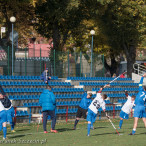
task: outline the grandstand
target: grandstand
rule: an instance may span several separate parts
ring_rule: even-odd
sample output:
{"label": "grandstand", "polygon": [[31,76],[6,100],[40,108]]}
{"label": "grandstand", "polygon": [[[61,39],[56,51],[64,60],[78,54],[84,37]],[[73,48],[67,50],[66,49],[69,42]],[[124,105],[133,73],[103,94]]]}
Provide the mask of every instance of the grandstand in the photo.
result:
{"label": "grandstand", "polygon": [[[39,100],[39,96],[43,90],[46,86],[46,84],[42,81],[41,80],[39,76],[0,76],[0,83],[3,87],[9,98],[11,99],[15,109],[16,120],[17,122],[24,121],[24,119],[27,119],[27,122],[31,123],[32,121],[36,120],[40,117],[41,111],[41,109],[38,102]],[[52,88],[52,92],[55,94],[57,103],[56,113],[57,115],[57,119],[66,119],[66,121],[69,119],[75,118],[74,116],[76,115],[77,109],[78,104],[81,99],[82,95],[85,91],[92,92],[93,94],[93,99],[96,95],[96,91],[98,91],[100,87],[106,84],[110,81],[114,79],[112,78],[98,77],[69,77],[66,79],[60,79],[57,77],[50,77],[52,78],[49,84]],[[118,116],[122,106],[125,102],[126,101],[126,97],[124,93],[124,89],[128,91],[130,95],[135,95],[138,91],[138,84],[133,82],[130,78],[118,78],[118,80],[117,81],[112,83],[110,88],[103,89],[103,93],[106,93],[110,98],[111,99],[106,101],[107,107],[106,105],[106,109],[112,117]],[[102,114],[102,109],[100,109],[99,112],[99,119],[101,118]]]}

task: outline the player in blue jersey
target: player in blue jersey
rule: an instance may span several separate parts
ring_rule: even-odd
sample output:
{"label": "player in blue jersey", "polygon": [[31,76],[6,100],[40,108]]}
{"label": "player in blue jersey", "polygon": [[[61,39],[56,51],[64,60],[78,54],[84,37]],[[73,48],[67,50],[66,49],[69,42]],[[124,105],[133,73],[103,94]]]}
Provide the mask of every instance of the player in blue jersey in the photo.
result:
{"label": "player in blue jersey", "polygon": [[[7,139],[6,138],[7,130],[6,124],[7,120],[7,115],[4,107],[1,101],[0,102],[0,132],[3,128],[3,140]],[[0,99],[3,99],[3,96],[0,92]]]}
{"label": "player in blue jersey", "polygon": [[127,91],[125,91],[125,96],[126,94],[127,100],[125,104],[124,104],[121,110],[120,115],[119,129],[121,129],[123,123],[123,119],[129,119],[129,115],[133,106],[134,106],[135,98],[135,96],[134,95],[130,96],[129,96]]}
{"label": "player in blue jersey", "polygon": [[146,78],[146,72],[141,78],[139,85],[139,91],[137,95],[135,100],[135,104],[134,115],[133,114],[134,118],[134,124],[133,128],[132,133],[128,134],[130,135],[134,135],[136,131],[137,126],[139,118],[142,118],[146,129],[146,115],[145,108],[144,104],[146,100],[146,86],[143,86],[143,80],[145,76]]}
{"label": "player in blue jersey", "polygon": [[88,93],[84,93],[80,102],[77,113],[75,123],[74,124],[74,128],[73,129],[75,130],[77,125],[79,121],[79,117],[80,118],[83,116],[84,119],[86,119],[88,107],[92,101],[91,99],[92,95],[92,93],[86,94]]}

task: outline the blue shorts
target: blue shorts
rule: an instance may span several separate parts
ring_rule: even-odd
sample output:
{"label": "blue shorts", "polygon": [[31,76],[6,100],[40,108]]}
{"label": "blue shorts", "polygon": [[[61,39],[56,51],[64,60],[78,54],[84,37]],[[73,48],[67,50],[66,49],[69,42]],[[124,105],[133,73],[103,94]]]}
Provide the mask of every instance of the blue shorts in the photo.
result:
{"label": "blue shorts", "polygon": [[93,123],[94,123],[96,119],[97,115],[98,114],[96,114],[92,111],[89,109],[88,108],[87,121]]}
{"label": "blue shorts", "polygon": [[135,106],[134,111],[134,113],[133,117],[144,118],[146,118],[146,114],[145,107],[143,106]]}
{"label": "blue shorts", "polygon": [[120,118],[127,119],[129,119],[129,114],[126,113],[121,110],[120,114]]}
{"label": "blue shorts", "polygon": [[3,123],[6,122],[7,122],[7,115],[5,110],[4,110],[0,112],[0,125],[1,127]]}
{"label": "blue shorts", "polygon": [[7,116],[7,122],[10,122],[11,125],[12,121],[13,123],[12,118],[16,116],[15,115],[14,107],[12,107],[8,110],[6,110]]}

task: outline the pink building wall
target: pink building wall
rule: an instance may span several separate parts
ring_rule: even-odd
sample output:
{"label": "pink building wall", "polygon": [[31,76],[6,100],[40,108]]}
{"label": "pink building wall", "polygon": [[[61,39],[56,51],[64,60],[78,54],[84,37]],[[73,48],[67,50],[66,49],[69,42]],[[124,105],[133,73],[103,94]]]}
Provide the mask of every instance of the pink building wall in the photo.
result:
{"label": "pink building wall", "polygon": [[51,52],[51,45],[47,44],[29,44],[28,47],[28,57],[40,57],[40,47],[41,49],[41,57],[49,57]]}

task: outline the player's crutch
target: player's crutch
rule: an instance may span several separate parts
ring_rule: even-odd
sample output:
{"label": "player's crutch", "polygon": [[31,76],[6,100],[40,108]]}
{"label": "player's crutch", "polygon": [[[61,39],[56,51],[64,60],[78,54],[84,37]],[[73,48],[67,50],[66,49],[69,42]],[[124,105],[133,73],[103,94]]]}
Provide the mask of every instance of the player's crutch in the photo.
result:
{"label": "player's crutch", "polygon": [[117,129],[114,125],[110,118],[108,118],[108,119],[113,127],[116,131],[119,136],[120,136],[120,135]]}

